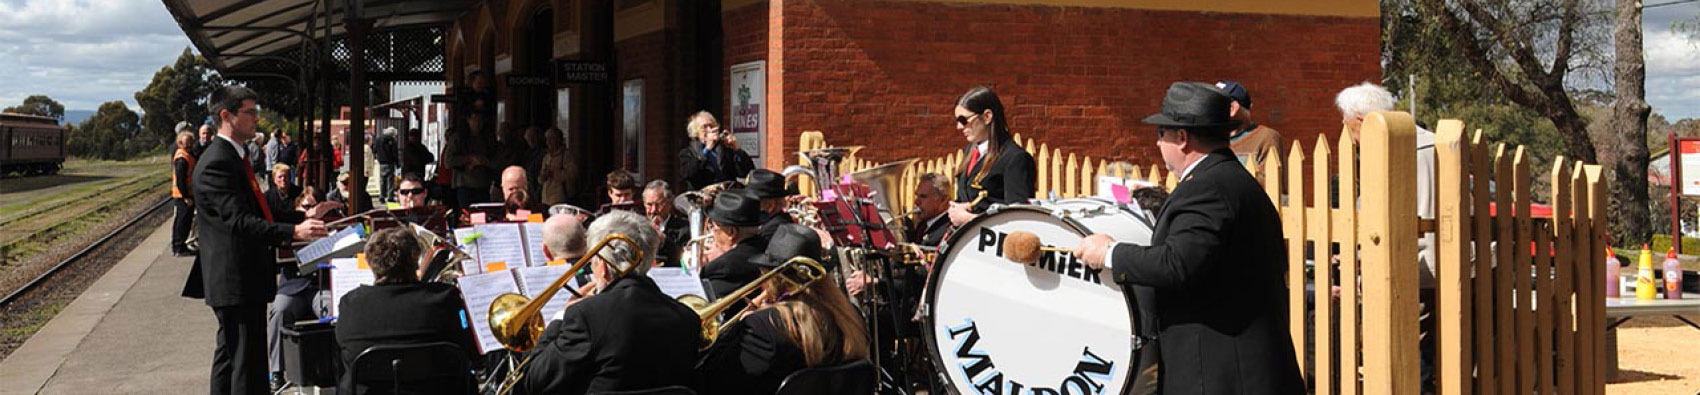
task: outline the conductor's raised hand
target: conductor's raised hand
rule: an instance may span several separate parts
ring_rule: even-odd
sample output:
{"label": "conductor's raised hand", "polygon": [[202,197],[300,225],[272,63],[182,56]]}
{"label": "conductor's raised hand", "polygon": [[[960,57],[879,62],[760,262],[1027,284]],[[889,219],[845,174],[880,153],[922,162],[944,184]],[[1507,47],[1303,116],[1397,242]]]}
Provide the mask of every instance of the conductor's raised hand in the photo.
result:
{"label": "conductor's raised hand", "polygon": [[1113,244],[1115,240],[1109,236],[1104,234],[1093,234],[1081,240],[1080,244],[1073,250],[1073,254],[1080,258],[1086,265],[1095,270],[1103,269],[1105,260],[1108,258],[1109,247]]}
{"label": "conductor's raised hand", "polygon": [[294,237],[298,240],[313,240],[325,237],[329,234],[322,220],[315,219],[308,219],[294,226]]}
{"label": "conductor's raised hand", "polygon": [[306,211],[305,215],[309,218],[321,218],[332,210],[342,209],[344,205],[340,203],[332,201],[327,201],[315,204]]}

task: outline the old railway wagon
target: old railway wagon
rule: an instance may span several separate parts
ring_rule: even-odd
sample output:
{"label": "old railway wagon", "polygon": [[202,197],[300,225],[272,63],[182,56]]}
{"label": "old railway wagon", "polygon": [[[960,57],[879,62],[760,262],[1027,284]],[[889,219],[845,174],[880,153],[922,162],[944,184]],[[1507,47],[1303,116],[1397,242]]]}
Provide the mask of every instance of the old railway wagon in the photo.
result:
{"label": "old railway wagon", "polygon": [[20,174],[25,176],[58,173],[66,157],[66,138],[67,128],[59,124],[54,118],[10,113],[0,113],[0,175]]}

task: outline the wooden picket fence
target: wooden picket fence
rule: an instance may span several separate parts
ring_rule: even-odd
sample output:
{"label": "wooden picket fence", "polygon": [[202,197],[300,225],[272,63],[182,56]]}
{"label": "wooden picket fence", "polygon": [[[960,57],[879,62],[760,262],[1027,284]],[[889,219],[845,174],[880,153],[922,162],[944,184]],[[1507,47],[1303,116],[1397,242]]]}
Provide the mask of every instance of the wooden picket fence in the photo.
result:
{"label": "wooden picket fence", "polygon": [[[1485,141],[1481,130],[1467,136],[1460,120],[1441,120],[1435,135],[1436,219],[1416,218],[1416,126],[1404,112],[1384,112],[1365,118],[1361,143],[1344,133],[1332,142],[1323,134],[1308,150],[1296,140],[1284,157],[1273,148],[1260,168],[1251,169],[1280,210],[1288,249],[1289,328],[1298,360],[1316,394],[1414,394],[1420,392],[1418,236],[1427,232],[1436,232],[1434,359],[1437,392],[1444,394],[1604,394],[1605,379],[1605,318],[1603,265],[1606,200],[1601,166],[1557,158],[1548,172],[1533,173],[1525,149]],[[1039,196],[1072,197],[1091,195],[1100,175],[1159,183],[1172,190],[1177,180],[1158,166],[1119,166],[1069,153],[1017,136],[1017,142],[1037,159]],[[919,161],[904,177],[904,191],[912,191],[923,173],[951,174],[964,159],[958,154]],[[1530,179],[1537,176],[1550,177],[1552,218],[1531,217]],[[821,132],[804,132],[800,150],[827,147]],[[880,164],[853,157],[843,165],[844,173]],[[1306,305],[1306,285],[1312,285],[1315,307]],[[1313,328],[1314,342],[1306,343],[1307,326]],[[1311,262],[1338,262],[1310,270]]]}

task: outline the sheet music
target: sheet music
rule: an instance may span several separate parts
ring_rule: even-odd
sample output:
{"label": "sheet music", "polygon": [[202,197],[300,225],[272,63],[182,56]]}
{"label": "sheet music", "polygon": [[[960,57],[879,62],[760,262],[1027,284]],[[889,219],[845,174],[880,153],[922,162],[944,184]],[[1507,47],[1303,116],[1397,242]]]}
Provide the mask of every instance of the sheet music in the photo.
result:
{"label": "sheet music", "polygon": [[543,223],[528,222],[522,224],[524,240],[529,260],[527,266],[543,266],[547,264],[548,260],[545,255],[543,248]]}
{"label": "sheet music", "polygon": [[339,305],[343,297],[354,289],[364,285],[372,285],[375,281],[375,275],[368,269],[359,269],[357,258],[339,258],[331,260],[331,287],[332,299],[329,305],[331,317],[339,316]]}
{"label": "sheet music", "polygon": [[502,262],[509,268],[515,268],[528,266],[527,251],[522,235],[522,228],[513,223],[475,225],[474,229],[482,235],[476,242],[479,248],[479,265],[487,265],[493,262]]}
{"label": "sheet music", "polygon": [[[534,298],[541,294],[551,283],[564,274],[571,265],[558,265],[554,266],[540,266],[511,269],[524,295]],[[566,303],[573,298],[572,293],[561,289],[545,305],[540,314],[544,317],[550,317],[564,309]],[[575,279],[569,279],[567,286],[575,289],[580,286],[579,282]]]}
{"label": "sheet music", "polygon": [[656,267],[649,270],[648,275],[657,285],[663,293],[675,298],[683,295],[690,294],[701,296],[707,299],[708,297],[700,277],[695,272],[676,267]]}
{"label": "sheet music", "polygon": [[488,317],[489,307],[496,297],[502,294],[511,293],[520,293],[513,276],[507,272],[463,276],[458,279],[458,284],[463,296],[474,332],[477,338],[480,354],[504,348],[496,339],[490,329]]}
{"label": "sheet music", "polygon": [[463,241],[477,233],[475,229],[471,227],[458,228],[453,230],[454,244],[474,259],[460,262],[463,275],[484,274],[483,268],[476,260],[479,255],[478,243],[475,241],[468,243]]}

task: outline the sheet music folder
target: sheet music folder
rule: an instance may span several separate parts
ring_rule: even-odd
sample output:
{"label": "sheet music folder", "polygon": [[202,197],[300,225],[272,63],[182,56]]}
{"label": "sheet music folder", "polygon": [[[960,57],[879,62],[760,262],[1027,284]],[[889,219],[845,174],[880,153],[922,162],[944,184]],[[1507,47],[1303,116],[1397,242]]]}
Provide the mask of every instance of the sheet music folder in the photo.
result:
{"label": "sheet music folder", "polygon": [[328,262],[332,259],[353,257],[363,249],[367,235],[367,230],[363,224],[354,224],[334,233],[329,236],[312,242],[295,252],[298,262],[298,272],[302,274],[310,273],[320,269],[320,264]]}

